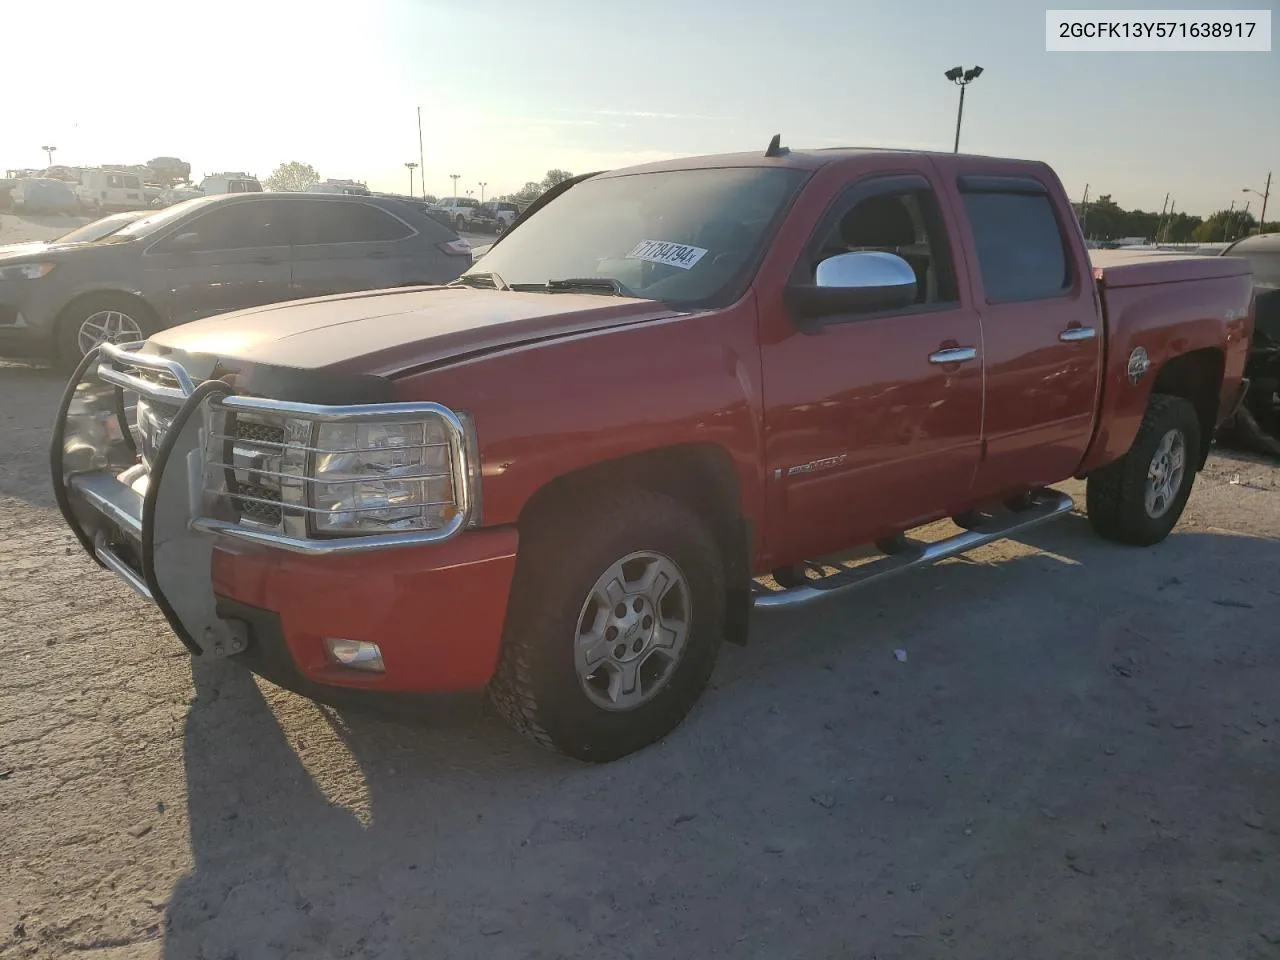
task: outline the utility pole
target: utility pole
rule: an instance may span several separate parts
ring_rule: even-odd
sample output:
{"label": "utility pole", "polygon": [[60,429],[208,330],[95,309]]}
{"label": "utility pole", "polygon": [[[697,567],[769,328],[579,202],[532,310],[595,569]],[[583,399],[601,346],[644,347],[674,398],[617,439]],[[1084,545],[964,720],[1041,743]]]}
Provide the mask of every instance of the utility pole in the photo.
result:
{"label": "utility pole", "polygon": [[487,182],[482,181],[478,183],[481,193],[481,203],[483,204],[485,200],[485,189],[487,186]]}
{"label": "utility pole", "polygon": [[1168,206],[1170,194],[1167,191],[1154,239],[1158,244],[1164,227],[1165,217]]}
{"label": "utility pole", "polygon": [[409,196],[414,197],[414,189],[413,185],[414,181],[414,170],[420,165],[415,162],[407,162],[403,165],[409,170]]}
{"label": "utility pole", "polygon": [[1176,199],[1172,201],[1169,210],[1169,219],[1166,228],[1165,236],[1167,241],[1168,235],[1172,228],[1175,217],[1176,203]]}
{"label": "utility pole", "polygon": [[978,78],[983,72],[983,67],[976,66],[967,70],[959,66],[950,69],[944,73],[947,78],[960,87],[960,93],[953,152],[958,153],[958,148],[963,112],[965,93],[965,89],[969,83]]}
{"label": "utility pole", "polygon": [[453,183],[453,191],[451,195],[456,198],[458,196],[457,191],[457,182],[460,178],[460,175],[456,174],[451,174],[449,175]]}
{"label": "utility pole", "polygon": [[424,202],[426,197],[425,184],[425,163],[423,146],[421,108],[420,105],[417,109],[419,148],[420,156],[419,162],[420,168],[424,171],[421,177],[421,184]]}
{"label": "utility pole", "polygon": [[1081,218],[1080,220],[1081,230],[1087,240],[1087,234],[1086,229],[1088,206],[1089,184],[1087,183],[1085,187],[1082,202]]}
{"label": "utility pole", "polygon": [[56,146],[46,145],[41,147],[42,151],[46,152],[48,160],[48,166],[53,166],[53,153],[58,149]]}

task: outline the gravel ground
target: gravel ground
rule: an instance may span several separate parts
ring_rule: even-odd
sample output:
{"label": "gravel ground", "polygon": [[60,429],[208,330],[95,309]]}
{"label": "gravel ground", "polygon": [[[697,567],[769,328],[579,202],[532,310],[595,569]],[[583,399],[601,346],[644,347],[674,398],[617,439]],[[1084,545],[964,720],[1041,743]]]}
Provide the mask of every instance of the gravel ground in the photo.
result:
{"label": "gravel ground", "polygon": [[228,666],[192,663],[157,613],[82,555],[54,511],[45,471],[49,424],[62,382],[35,368],[0,364],[0,607],[6,663],[0,683],[0,957],[193,958],[507,958],[720,956],[750,958],[1280,958],[1280,539],[1280,470],[1261,462],[1216,455],[1198,482],[1184,522],[1166,544],[1144,551],[1100,543],[1077,513],[1026,536],[809,611],[758,617],[747,649],[725,648],[708,694],[668,741],[607,767],[583,766],[532,748],[491,718],[427,728],[319,707]]}

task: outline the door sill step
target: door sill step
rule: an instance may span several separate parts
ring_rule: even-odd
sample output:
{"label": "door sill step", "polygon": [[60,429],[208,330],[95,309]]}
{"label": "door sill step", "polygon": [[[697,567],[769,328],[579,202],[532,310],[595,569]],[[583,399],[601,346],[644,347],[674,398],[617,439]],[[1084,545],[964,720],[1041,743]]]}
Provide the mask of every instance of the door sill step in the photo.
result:
{"label": "door sill step", "polygon": [[757,582],[753,584],[753,607],[766,609],[801,606],[822,598],[850,591],[912,569],[928,566],[997,541],[1072,511],[1075,504],[1070,496],[1052,489],[1046,489],[1033,494],[1027,506],[1015,512],[981,517],[981,521],[953,536],[934,543],[926,543],[906,538],[898,550],[877,560],[787,589],[770,589]]}

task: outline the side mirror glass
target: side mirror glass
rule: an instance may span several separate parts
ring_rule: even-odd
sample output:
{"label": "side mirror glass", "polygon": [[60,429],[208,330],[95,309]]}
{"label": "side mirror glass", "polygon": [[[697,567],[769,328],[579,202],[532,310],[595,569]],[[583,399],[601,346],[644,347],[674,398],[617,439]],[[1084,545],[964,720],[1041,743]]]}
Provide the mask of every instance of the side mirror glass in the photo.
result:
{"label": "side mirror glass", "polygon": [[861,251],[839,254],[825,259],[816,267],[814,284],[792,284],[787,290],[792,306],[802,317],[812,319],[848,313],[866,313],[905,308],[914,303],[917,292],[917,282],[914,270],[901,256],[879,251]]}

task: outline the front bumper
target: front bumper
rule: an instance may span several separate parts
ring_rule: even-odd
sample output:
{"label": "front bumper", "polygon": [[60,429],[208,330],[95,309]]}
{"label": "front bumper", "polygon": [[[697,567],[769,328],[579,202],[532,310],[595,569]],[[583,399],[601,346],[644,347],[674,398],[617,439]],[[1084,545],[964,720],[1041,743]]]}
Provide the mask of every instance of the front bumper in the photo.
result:
{"label": "front bumper", "polygon": [[43,285],[44,279],[36,280],[0,281],[0,354],[27,356],[45,354],[51,349],[53,340],[53,321],[57,313],[57,301]]}
{"label": "front bumper", "polygon": [[[322,691],[350,690],[401,695],[471,691],[484,687],[496,668],[519,537],[514,528],[453,530],[433,541],[423,535],[385,535],[309,543],[241,527],[223,518],[210,496],[205,452],[207,435],[216,429],[213,407],[233,402],[232,388],[213,378],[199,385],[174,361],[108,345],[83,360],[62,401],[51,451],[54,490],[64,517],[90,555],[155,604],[193,655],[236,658],[272,681],[323,700]],[[181,404],[159,446],[143,462],[128,399],[141,393]],[[381,649],[386,670],[376,674],[341,666],[327,658],[325,637],[375,642]],[[132,368],[164,374],[171,386],[122,371],[117,361],[124,356]]]}

